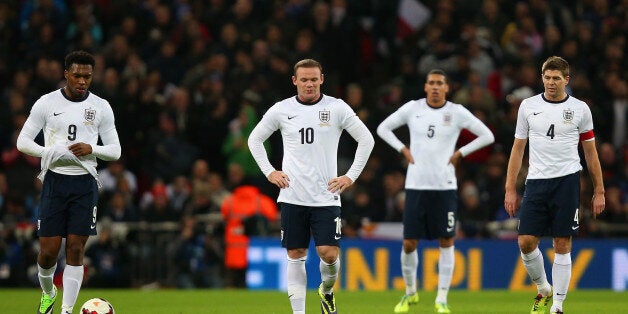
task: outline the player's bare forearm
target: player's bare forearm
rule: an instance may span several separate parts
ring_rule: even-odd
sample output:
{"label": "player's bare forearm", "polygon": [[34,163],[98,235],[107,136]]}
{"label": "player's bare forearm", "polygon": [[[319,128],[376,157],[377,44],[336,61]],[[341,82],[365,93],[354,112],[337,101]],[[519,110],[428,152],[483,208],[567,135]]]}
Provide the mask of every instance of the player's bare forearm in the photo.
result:
{"label": "player's bare forearm", "polygon": [[605,207],[605,192],[601,168],[594,140],[590,141],[583,141],[582,145],[587,166],[594,188],[592,202],[592,211],[595,216],[601,213]]}
{"label": "player's bare forearm", "polygon": [[517,199],[516,182],[521,166],[525,147],[527,140],[515,139],[513,145],[508,163],[506,183],[505,186],[505,192],[504,205],[505,209],[510,216],[513,217],[517,210]]}

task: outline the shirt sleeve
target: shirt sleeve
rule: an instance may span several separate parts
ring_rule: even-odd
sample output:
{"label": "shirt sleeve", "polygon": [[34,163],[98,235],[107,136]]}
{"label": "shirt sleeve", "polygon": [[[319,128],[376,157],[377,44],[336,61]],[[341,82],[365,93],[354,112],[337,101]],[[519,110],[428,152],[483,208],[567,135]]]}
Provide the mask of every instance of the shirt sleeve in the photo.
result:
{"label": "shirt sleeve", "polygon": [[121,147],[117,131],[115,127],[115,121],[113,112],[108,102],[106,105],[105,115],[99,126],[99,132],[103,145],[94,145],[92,148],[92,155],[102,160],[110,161],[119,159],[121,154]]}
{"label": "shirt sleeve", "polygon": [[464,127],[477,136],[477,138],[460,148],[459,149],[463,157],[468,155],[484,147],[493,143],[495,139],[493,134],[489,128],[478,118],[465,108],[461,106],[462,111],[466,117],[463,120],[468,121],[467,125]]}
{"label": "shirt sleeve", "polygon": [[374,146],[374,139],[371,133],[366,126],[353,111],[349,105],[345,104],[345,112],[346,116],[345,121],[345,129],[358,143],[353,163],[345,175],[355,182],[361,173],[365,166]]}
{"label": "shirt sleeve", "polygon": [[409,115],[406,112],[408,107],[407,103],[390,115],[383,121],[380,124],[377,128],[377,134],[387,143],[398,152],[406,145],[400,141],[393,131],[403,125],[407,124],[407,119],[405,118]]}
{"label": "shirt sleeve", "polygon": [[34,140],[44,126],[46,114],[42,100],[41,98],[36,101],[31,110],[30,114],[22,128],[18,136],[17,145],[18,150],[26,154],[36,157],[42,157],[45,147],[38,144]]}
{"label": "shirt sleeve", "polygon": [[586,103],[583,103],[583,117],[579,126],[579,131],[580,133],[584,133],[594,129],[592,114],[589,107]]}
{"label": "shirt sleeve", "polygon": [[515,138],[522,139],[527,139],[529,135],[529,125],[527,119],[526,111],[525,108],[526,100],[523,100],[519,108],[518,113],[516,126],[515,133]]}
{"label": "shirt sleeve", "polygon": [[276,112],[275,107],[271,107],[262,118],[249,135],[248,142],[249,149],[256,162],[266,177],[268,177],[275,169],[271,164],[264,146],[263,143],[279,128],[276,117]]}

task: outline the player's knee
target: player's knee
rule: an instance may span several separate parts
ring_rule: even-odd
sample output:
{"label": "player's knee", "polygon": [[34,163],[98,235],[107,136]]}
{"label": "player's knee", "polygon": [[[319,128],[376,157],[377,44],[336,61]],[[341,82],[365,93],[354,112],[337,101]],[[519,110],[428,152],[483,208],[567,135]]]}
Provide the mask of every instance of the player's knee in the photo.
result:
{"label": "player's knee", "polygon": [[518,241],[519,247],[522,253],[527,254],[535,250],[538,245],[538,238],[537,238],[533,236],[529,236],[525,235],[527,236],[520,236],[518,237]]}
{"label": "player's knee", "polygon": [[41,267],[48,268],[56,262],[58,256],[58,252],[56,252],[53,250],[49,250],[42,248],[39,253],[38,261]]}
{"label": "player's knee", "polygon": [[70,258],[74,259],[78,259],[82,257],[84,252],[84,248],[83,246],[79,244],[74,244],[76,245],[68,245],[66,249],[66,256],[67,256],[69,260]]}
{"label": "player's knee", "polygon": [[410,253],[416,250],[417,249],[418,241],[414,240],[407,240],[407,239],[403,241],[403,249],[405,253]]}

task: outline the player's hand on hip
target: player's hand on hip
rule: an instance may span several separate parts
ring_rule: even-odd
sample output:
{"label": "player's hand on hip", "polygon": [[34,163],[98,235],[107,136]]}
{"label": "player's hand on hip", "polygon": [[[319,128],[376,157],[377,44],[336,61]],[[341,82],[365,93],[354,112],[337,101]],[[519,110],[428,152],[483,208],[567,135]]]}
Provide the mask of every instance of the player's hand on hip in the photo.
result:
{"label": "player's hand on hip", "polygon": [[455,167],[457,166],[460,161],[462,157],[462,155],[460,151],[458,150],[454,152],[454,153],[450,158],[449,163],[450,163]]}
{"label": "player's hand on hip", "polygon": [[516,191],[506,191],[505,196],[504,202],[504,206],[506,211],[509,215],[510,217],[514,217],[516,213],[517,209],[517,202],[518,196]]}
{"label": "player's hand on hip", "polygon": [[407,147],[404,146],[401,150],[401,152],[404,157],[410,164],[414,164],[414,160],[412,155],[410,151]]}
{"label": "player's hand on hip", "polygon": [[92,153],[92,148],[90,144],[82,143],[84,142],[81,142],[70,145],[68,148],[74,155],[78,157],[88,155]]}
{"label": "player's hand on hip", "polygon": [[341,176],[333,179],[328,182],[328,190],[334,193],[341,193],[354,183],[353,182],[349,177],[345,176]]}
{"label": "player's hand on hip", "polygon": [[279,187],[280,188],[284,188],[289,187],[289,180],[290,182],[288,175],[286,174],[282,171],[276,170],[271,173],[268,177],[269,182]]}

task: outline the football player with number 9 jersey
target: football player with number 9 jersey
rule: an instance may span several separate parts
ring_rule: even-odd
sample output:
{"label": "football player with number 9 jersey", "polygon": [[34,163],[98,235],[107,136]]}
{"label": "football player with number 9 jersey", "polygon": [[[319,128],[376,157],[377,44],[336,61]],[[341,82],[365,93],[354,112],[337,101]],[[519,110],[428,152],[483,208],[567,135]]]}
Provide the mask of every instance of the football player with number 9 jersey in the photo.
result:
{"label": "football player with number 9 jersey", "polygon": [[[96,234],[96,226],[98,191],[96,166],[97,158],[108,161],[116,160],[120,157],[121,149],[114,121],[112,108],[107,101],[89,92],[95,61],[92,55],[83,51],[74,51],[65,56],[65,67],[64,76],[67,84],[62,88],[42,96],[35,103],[18,137],[17,148],[22,152],[35,157],[41,157],[41,172],[39,176],[43,183],[41,201],[37,225],[40,245],[40,251],[37,259],[39,280],[42,291],[38,313],[43,314],[52,313],[57,293],[53,281],[53,277],[57,266],[56,262],[62,243],[62,238],[66,238],[66,264],[63,274],[63,300],[61,310],[62,314],[71,313],[79,292],[83,278],[83,259],[86,242],[89,236]],[[42,129],[44,137],[44,146],[37,144],[34,139]],[[104,145],[98,145],[99,135]]]}

